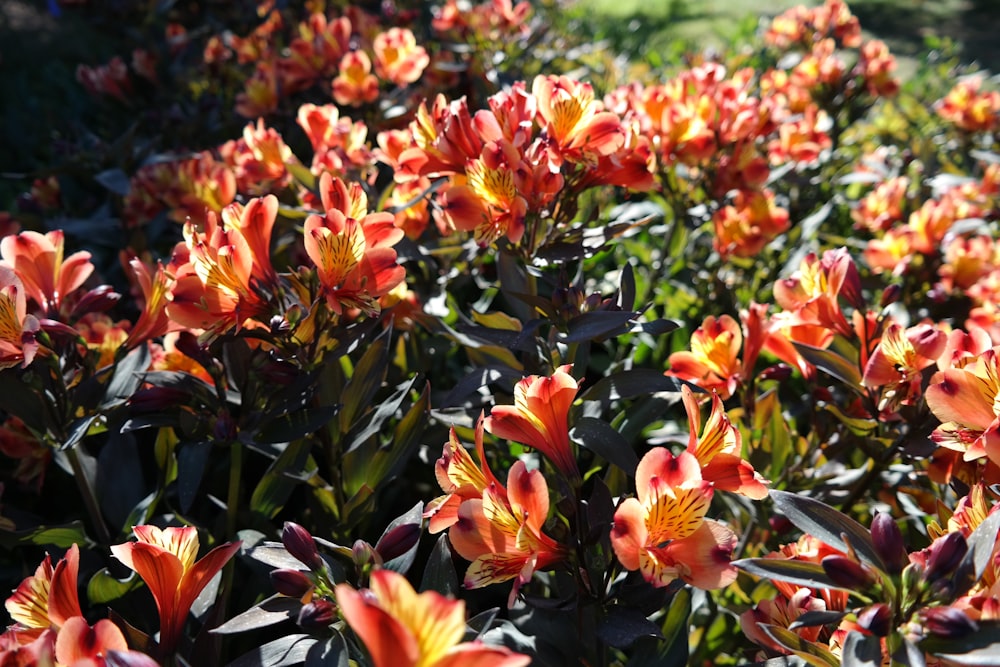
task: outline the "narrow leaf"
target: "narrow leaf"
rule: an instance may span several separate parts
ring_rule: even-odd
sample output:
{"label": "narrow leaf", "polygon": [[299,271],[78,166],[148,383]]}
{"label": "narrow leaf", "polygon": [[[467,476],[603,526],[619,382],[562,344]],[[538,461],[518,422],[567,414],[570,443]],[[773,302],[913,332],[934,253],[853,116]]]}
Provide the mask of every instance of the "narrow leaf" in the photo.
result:
{"label": "narrow leaf", "polygon": [[882,663],[882,653],[879,638],[873,635],[864,635],[856,630],[848,633],[842,649],[841,661],[842,667],[880,667]]}
{"label": "narrow leaf", "polygon": [[845,383],[852,390],[861,393],[861,375],[858,366],[841,356],[829,350],[818,348],[805,344],[792,341],[794,347],[804,359],[821,370]]}
{"label": "narrow leaf", "polygon": [[770,495],[778,509],[797,527],[804,532],[845,553],[849,550],[847,542],[841,536],[845,534],[862,561],[882,572],[886,571],[885,566],[872,544],[870,531],[854,520],[826,504],[806,496],[775,490],[771,490]]}
{"label": "narrow leaf", "polygon": [[735,561],[731,564],[736,567],[761,578],[783,581],[810,588],[827,589],[850,590],[833,582],[827,575],[820,564],[806,561],[757,558],[751,558]]}
{"label": "narrow leaf", "polygon": [[300,600],[284,596],[276,595],[267,599],[230,619],[221,625],[210,630],[213,634],[233,634],[270,626],[288,620],[294,620],[303,605]]}
{"label": "narrow leaf", "polygon": [[638,457],[629,442],[616,430],[612,426],[600,419],[589,417],[579,418],[570,433],[571,439],[599,455],[611,463],[620,468],[630,476],[634,476],[638,461]]}
{"label": "narrow leaf", "polygon": [[309,635],[303,634],[293,634],[267,643],[245,654],[230,664],[229,667],[280,667],[304,664],[311,648],[320,640]]}

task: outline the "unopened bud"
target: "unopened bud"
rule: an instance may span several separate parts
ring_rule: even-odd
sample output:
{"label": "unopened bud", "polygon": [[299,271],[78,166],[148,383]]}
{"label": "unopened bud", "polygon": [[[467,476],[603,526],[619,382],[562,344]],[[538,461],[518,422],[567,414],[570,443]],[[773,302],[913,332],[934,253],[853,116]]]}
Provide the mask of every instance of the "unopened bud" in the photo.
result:
{"label": "unopened bud", "polygon": [[85,293],[75,305],[70,316],[71,319],[78,319],[87,313],[98,312],[105,312],[117,304],[121,298],[121,294],[115,292],[110,285],[101,285]]}
{"label": "unopened bud", "polygon": [[932,584],[952,574],[965,556],[968,550],[968,546],[964,536],[958,532],[951,532],[935,540],[929,548],[929,555],[924,579]]}
{"label": "unopened bud", "polygon": [[379,555],[371,545],[363,540],[358,539],[352,546],[352,559],[355,564],[360,570],[374,563],[381,563]]}
{"label": "unopened bud", "polygon": [[880,301],[880,307],[884,308],[898,301],[902,295],[903,291],[902,286],[898,284],[894,284],[884,288]]}
{"label": "unopened bud", "polygon": [[870,529],[874,548],[886,567],[886,572],[893,575],[900,574],[908,561],[907,554],[902,534],[898,526],[888,513],[877,513],[873,519]]}
{"label": "unopened bud", "polygon": [[271,582],[275,590],[280,594],[296,598],[301,598],[313,588],[313,583],[306,574],[301,571],[292,569],[275,569],[270,574]]}
{"label": "unopened bud", "polygon": [[866,568],[856,561],[845,556],[831,555],[822,559],[821,564],[828,577],[837,585],[850,590],[862,591],[868,589],[875,581],[875,577]]}
{"label": "unopened bud", "polygon": [[758,380],[768,380],[783,381],[788,379],[792,373],[791,367],[785,364],[778,363],[765,369],[757,376]]}
{"label": "unopened bud", "polygon": [[920,615],[925,629],[928,633],[945,638],[958,638],[976,632],[979,628],[977,623],[971,619],[962,611],[953,607],[937,607],[921,610]]}
{"label": "unopened bud", "polygon": [[892,628],[893,611],[886,603],[877,603],[867,608],[858,615],[857,624],[875,635],[880,637],[884,637],[888,635]]}
{"label": "unopened bud", "polygon": [[421,533],[420,523],[407,523],[396,526],[385,533],[376,544],[375,548],[384,563],[406,553],[418,543]]}
{"label": "unopened bud", "polygon": [[322,569],[323,562],[318,552],[315,541],[309,532],[301,526],[293,522],[285,522],[282,534],[282,542],[289,554],[301,562],[314,572]]}
{"label": "unopened bud", "polygon": [[314,600],[303,606],[299,612],[297,620],[298,625],[306,630],[315,631],[321,631],[326,629],[337,620],[336,606],[328,600],[320,598]]}

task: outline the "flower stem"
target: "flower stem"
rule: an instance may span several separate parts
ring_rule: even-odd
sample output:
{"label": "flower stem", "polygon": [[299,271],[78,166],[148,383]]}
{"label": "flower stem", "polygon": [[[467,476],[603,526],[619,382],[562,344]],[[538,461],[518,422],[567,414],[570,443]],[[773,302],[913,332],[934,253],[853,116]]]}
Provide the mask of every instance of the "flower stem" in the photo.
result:
{"label": "flower stem", "polygon": [[93,524],[99,541],[103,545],[110,545],[111,541],[109,530],[103,519],[93,488],[80,460],[75,447],[70,447],[66,452],[85,506]]}

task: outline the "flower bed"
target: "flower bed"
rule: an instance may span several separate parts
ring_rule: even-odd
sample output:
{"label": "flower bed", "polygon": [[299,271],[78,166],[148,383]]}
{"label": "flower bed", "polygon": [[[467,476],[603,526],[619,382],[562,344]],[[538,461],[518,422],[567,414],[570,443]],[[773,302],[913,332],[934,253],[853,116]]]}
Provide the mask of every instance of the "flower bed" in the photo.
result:
{"label": "flower bed", "polygon": [[[573,24],[554,3],[439,4],[177,3],[123,9],[129,53],[77,68],[77,80],[101,110],[101,127],[72,145],[0,221],[0,431],[3,562],[16,587],[5,606],[13,621],[0,639],[0,664],[121,665],[305,665],[750,664],[788,655],[814,665],[998,664],[1000,483],[1000,257],[996,245],[1000,200],[1000,95],[986,79],[941,56],[901,85],[886,44],[866,37],[841,0],[781,13],[745,45],[657,70],[622,63],[573,37]],[[112,10],[66,3],[52,7],[99,22]]]}

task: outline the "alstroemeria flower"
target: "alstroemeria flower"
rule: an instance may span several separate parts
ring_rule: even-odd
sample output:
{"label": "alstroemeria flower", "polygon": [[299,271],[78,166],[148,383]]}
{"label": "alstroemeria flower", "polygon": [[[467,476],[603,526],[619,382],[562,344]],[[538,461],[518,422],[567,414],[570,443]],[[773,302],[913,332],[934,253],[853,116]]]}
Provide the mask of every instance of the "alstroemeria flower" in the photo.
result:
{"label": "alstroemeria flower", "polygon": [[343,56],[340,63],[339,73],[332,83],[332,94],[337,104],[344,106],[357,106],[374,101],[378,96],[378,89],[379,83],[377,77],[371,73],[372,67],[371,61],[364,51],[351,51]]}
{"label": "alstroemeria flower", "polygon": [[485,457],[483,438],[483,416],[477,422],[475,433],[475,444],[479,465],[472,457],[459,440],[454,429],[450,431],[449,440],[444,446],[442,457],[435,463],[435,475],[440,486],[447,495],[434,499],[427,506],[423,516],[429,518],[428,530],[433,534],[446,529],[458,521],[458,511],[461,503],[467,500],[481,499],[484,491],[492,484],[507,497],[505,490],[490,469]]}
{"label": "alstroemeria flower", "polygon": [[644,578],[656,587],[663,587],[678,578],[698,588],[707,589],[721,588],[735,580],[737,573],[730,563],[731,553],[737,542],[737,536],[725,525],[705,518],[713,493],[712,484],[701,477],[701,466],[693,454],[685,450],[676,457],[666,448],[658,447],[649,451],[640,462],[636,471],[637,498],[628,498],[620,504],[615,514],[611,537],[612,546],[619,561],[627,570],[639,570]]}
{"label": "alstroemeria flower", "polygon": [[701,422],[701,410],[696,395],[686,385],[682,389],[683,402],[688,416],[690,433],[687,451],[695,456],[702,467],[701,474],[702,478],[712,483],[715,489],[736,493],[757,500],[763,499],[768,493],[766,480],[754,470],[752,465],[741,457],[742,441],[739,429],[734,426],[727,415],[722,400],[716,392],[712,393],[710,416],[702,429]]}
{"label": "alstroemeria flower", "polygon": [[861,294],[860,281],[856,266],[845,248],[825,252],[821,258],[811,253],[802,260],[799,270],[790,278],[777,281],[774,286],[774,299],[784,310],[793,312],[795,323],[821,326],[850,338],[853,332],[839,304],[839,298],[844,297],[847,302],[857,309],[863,308],[864,304]]}
{"label": "alstroemeria flower", "polygon": [[90,261],[91,253],[80,251],[64,259],[64,236],[62,231],[55,230],[44,234],[32,231],[25,231],[15,236],[7,236],[0,241],[0,254],[5,265],[13,269],[23,284],[26,296],[35,301],[44,311],[52,313],[57,312],[63,299],[82,285],[95,268]]}
{"label": "alstroemeria flower", "polygon": [[387,213],[367,213],[367,200],[361,198],[360,188],[353,196],[340,180],[324,173],[320,180],[320,190],[326,210],[325,216],[310,215],[304,223],[304,241],[306,253],[315,265],[329,308],[339,314],[346,308],[360,308],[370,314],[378,313],[380,307],[378,300],[405,279],[405,269],[397,264],[397,255],[392,246],[403,237],[403,232],[395,227],[393,214]]}
{"label": "alstroemeria flower", "polygon": [[21,637],[32,640],[50,628],[58,631],[70,618],[82,616],[77,589],[77,580],[79,568],[79,548],[74,544],[54,567],[48,554],[36,570],[35,575],[25,578],[5,603],[6,611],[16,623],[15,627]]}
{"label": "alstroemeria flower", "polygon": [[146,583],[155,599],[160,618],[160,647],[165,654],[173,654],[181,638],[184,625],[193,602],[210,581],[239,549],[242,542],[227,543],[215,548],[196,562],[199,545],[197,529],[193,527],[170,527],[163,530],[151,525],[139,525],[132,529],[139,541],[112,546],[111,551],[116,558],[139,574]]}
{"label": "alstroemeria flower", "polygon": [[120,629],[111,620],[101,619],[91,626],[83,616],[77,616],[67,620],[58,633],[55,644],[55,654],[57,662],[63,665],[94,665],[99,667],[105,664],[105,658],[110,651],[128,652],[128,645]]}
{"label": "alstroemeria flower", "polygon": [[14,270],[0,264],[0,370],[20,365],[25,366],[29,365],[40,347],[34,337],[40,326],[38,320],[32,315],[27,315],[25,289]]}
{"label": "alstroemeria flower", "polygon": [[489,646],[477,641],[462,643],[465,627],[465,606],[464,601],[449,599],[433,591],[417,593],[403,575],[390,570],[380,569],[372,572],[369,590],[358,591],[345,584],[337,585],[335,591],[338,606],[345,620],[366,647],[375,667],[523,667],[530,663],[530,657],[515,653],[504,647]]}
{"label": "alstroemeria flower", "polygon": [[671,368],[664,373],[691,382],[709,391],[716,391],[723,400],[732,396],[742,379],[742,366],[739,359],[743,338],[740,326],[730,315],[723,315],[719,317],[708,316],[692,335],[690,342],[691,351],[681,351],[671,354],[668,360]]}
{"label": "alstroemeria flower", "polygon": [[485,421],[485,429],[495,436],[517,442],[537,449],[570,479],[579,479],[579,473],[575,456],[570,446],[568,421],[568,412],[578,390],[577,382],[570,373],[571,366],[567,365],[558,368],[550,377],[530,376],[518,381],[514,391],[514,406],[494,406],[489,417]]}
{"label": "alstroemeria flower", "polygon": [[389,80],[400,87],[416,82],[430,63],[430,59],[425,48],[417,45],[415,35],[408,29],[394,27],[385,32],[378,34],[373,41],[373,49],[375,57],[375,71],[381,77]]}
{"label": "alstroemeria flower", "polygon": [[882,398],[879,404],[879,410],[893,412],[902,404],[910,404],[920,396],[921,371],[934,365],[945,349],[947,338],[945,333],[932,324],[920,324],[904,330],[902,326],[894,322],[888,326],[865,367],[862,383],[870,389],[882,388]]}
{"label": "alstroemeria flower", "polygon": [[170,291],[174,282],[173,278],[167,274],[162,264],[158,264],[154,272],[136,256],[129,261],[136,282],[142,291],[144,300],[142,312],[129,334],[125,343],[126,349],[132,349],[145,342],[166,334],[176,327],[171,321],[166,311],[170,296]]}
{"label": "alstroemeria flower", "polygon": [[967,362],[962,368],[951,368],[941,372],[936,383],[930,385],[925,393],[926,403],[934,415],[943,422],[932,434],[932,438],[941,446],[961,452],[965,461],[971,461],[985,457],[1000,465],[1000,380],[1000,356],[996,349],[989,349],[973,362]]}
{"label": "alstroemeria flower", "polygon": [[540,471],[528,471],[523,461],[516,461],[510,470],[506,492],[495,483],[491,483],[482,494],[482,499],[463,502],[458,510],[458,520],[450,529],[449,536],[453,547],[462,557],[472,562],[466,573],[464,585],[470,589],[515,579],[509,602],[512,605],[521,586],[528,582],[536,570],[547,568],[565,558],[564,548],[542,532],[549,511],[549,496],[546,482]]}
{"label": "alstroemeria flower", "polygon": [[597,156],[611,154],[621,148],[625,140],[625,132],[621,120],[616,114],[603,110],[603,105],[595,99],[593,88],[590,84],[577,81],[565,76],[547,76],[539,75],[533,80],[532,93],[537,101],[538,114],[548,136],[552,140],[560,154],[575,162],[585,162],[595,160]]}

